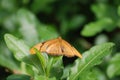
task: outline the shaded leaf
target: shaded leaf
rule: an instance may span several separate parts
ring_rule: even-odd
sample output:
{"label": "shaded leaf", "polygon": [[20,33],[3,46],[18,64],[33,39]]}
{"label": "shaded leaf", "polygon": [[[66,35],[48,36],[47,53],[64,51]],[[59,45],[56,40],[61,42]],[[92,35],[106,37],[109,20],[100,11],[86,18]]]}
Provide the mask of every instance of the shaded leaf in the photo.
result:
{"label": "shaded leaf", "polygon": [[40,36],[41,41],[45,41],[50,39],[57,38],[59,35],[56,29],[55,28],[55,27],[47,25],[41,24],[39,24],[39,27],[37,29]]}
{"label": "shaded leaf", "polygon": [[43,76],[39,75],[41,76],[35,76],[35,80],[56,80],[56,78],[55,77],[51,78],[45,77],[47,76]]}
{"label": "shaded leaf", "polygon": [[[51,60],[51,64],[50,64],[47,66],[48,70],[51,77],[56,77],[56,79],[60,79],[63,73],[63,69],[65,69],[63,68],[63,62],[62,62],[62,58],[63,56],[59,56],[59,57],[51,57],[49,61]],[[50,67],[48,67],[50,65]],[[50,62],[49,62],[50,63]]]}
{"label": "shaded leaf", "polygon": [[120,15],[120,6],[118,6],[118,12],[117,10],[119,17]]}
{"label": "shaded leaf", "polygon": [[29,11],[28,10],[23,8],[24,9],[20,9],[17,13],[17,22],[19,25],[20,26],[19,29],[20,32],[23,37],[24,40],[25,38],[26,43],[30,45],[32,45],[38,42],[38,34],[36,28],[38,26],[38,22],[34,14]]}
{"label": "shaded leaf", "polygon": [[67,78],[70,74],[69,75],[71,66],[68,66],[63,69],[63,73],[61,77],[61,80],[63,80]]}
{"label": "shaded leaf", "polygon": [[0,65],[5,67],[11,70],[20,70],[20,64],[13,56],[5,45],[6,44],[0,44],[1,45],[0,48],[0,52],[1,50],[0,55]]}
{"label": "shaded leaf", "polygon": [[17,19],[16,20],[16,16],[17,15],[13,14],[11,15],[4,20],[3,24],[5,29],[9,30],[8,31],[13,33],[14,31],[16,34],[15,35],[19,33],[17,33],[16,32],[18,27],[16,27]]}
{"label": "shaded leaf", "polygon": [[11,75],[7,77],[7,80],[31,80],[30,76],[22,74],[13,74],[15,75]]}
{"label": "shaded leaf", "polygon": [[67,19],[63,19],[61,24],[61,28],[59,29],[61,29],[61,33],[64,34],[65,34],[70,30],[75,30],[81,27],[81,26],[84,22],[85,20],[85,16],[81,15],[77,15],[68,20]]}
{"label": "shaded leaf", "polygon": [[93,68],[90,70],[84,72],[84,74],[80,75],[79,78],[81,80],[107,80],[107,79],[104,73],[101,73],[103,72],[98,69],[94,67],[95,68]]}
{"label": "shaded leaf", "polygon": [[117,53],[115,56],[114,55],[110,61],[110,63],[107,69],[107,75],[111,78],[115,76],[120,75],[120,53]]}
{"label": "shaded leaf", "polygon": [[36,48],[35,51],[36,49],[36,54],[41,64],[41,66],[45,74],[46,74],[45,68],[46,68],[48,60],[47,58],[45,59],[44,55],[43,57],[44,53],[42,56],[42,52],[41,54]]}
{"label": "shaded leaf", "polygon": [[[107,31],[112,30],[114,30],[112,29],[116,27],[114,27],[114,23],[113,20],[110,18],[105,18],[101,19],[95,22],[92,22],[86,25],[85,26],[82,31],[81,34],[84,36],[89,37],[94,36],[98,33],[99,33],[104,30],[109,30]],[[109,29],[106,28],[110,27],[109,28]]]}
{"label": "shaded leaf", "polygon": [[85,21],[85,17],[82,15],[77,15],[73,17],[68,23],[68,29],[72,29],[70,30],[74,29],[78,29],[83,23]]}
{"label": "shaded leaf", "polygon": [[40,0],[42,1],[38,0],[34,0],[31,6],[32,11],[37,13],[37,12],[42,11],[46,10],[44,11],[49,11],[51,6],[48,5],[56,0]]}
{"label": "shaded leaf", "polygon": [[38,57],[35,55],[29,55],[25,57],[21,60],[27,64],[33,65],[36,69],[33,69],[37,75],[39,72],[40,75],[44,75],[44,70],[43,72],[42,66],[40,62]]}
{"label": "shaded leaf", "polygon": [[11,12],[15,11],[17,9],[16,0],[2,0],[0,1],[1,3],[1,7],[5,10]]}

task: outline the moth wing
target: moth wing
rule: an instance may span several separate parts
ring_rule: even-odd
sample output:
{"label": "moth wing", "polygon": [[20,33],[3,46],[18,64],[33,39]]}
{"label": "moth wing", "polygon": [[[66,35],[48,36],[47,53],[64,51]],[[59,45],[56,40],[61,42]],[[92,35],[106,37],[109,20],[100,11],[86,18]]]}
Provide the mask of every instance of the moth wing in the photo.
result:
{"label": "moth wing", "polygon": [[62,40],[62,45],[63,49],[62,47],[63,51],[63,54],[69,57],[78,56],[80,58],[82,58],[82,55],[73,47],[67,42],[64,40]]}
{"label": "moth wing", "polygon": [[45,52],[51,55],[64,55],[68,57],[78,56],[78,57],[82,58],[81,54],[73,47],[67,42],[65,40],[61,39],[61,37],[54,39],[41,43],[38,44],[31,48],[30,51],[31,54],[35,54],[34,48],[35,48],[42,52]]}
{"label": "moth wing", "polygon": [[59,38],[57,38],[52,40],[46,41],[47,42],[43,43],[43,47],[42,45],[40,51],[43,52],[45,52],[51,55],[61,55],[62,51],[61,53],[60,45]]}
{"label": "moth wing", "polygon": [[73,50],[74,55],[79,56],[77,57],[82,58],[81,52],[80,54],[73,46],[72,48],[72,52]]}

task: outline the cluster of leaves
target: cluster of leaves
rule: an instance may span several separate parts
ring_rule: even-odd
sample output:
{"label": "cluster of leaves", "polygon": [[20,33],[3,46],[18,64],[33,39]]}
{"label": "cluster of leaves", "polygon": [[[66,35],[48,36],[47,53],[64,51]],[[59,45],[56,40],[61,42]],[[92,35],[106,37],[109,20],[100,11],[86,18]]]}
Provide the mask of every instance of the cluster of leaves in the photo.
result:
{"label": "cluster of leaves", "polygon": [[[23,65],[21,69],[22,69],[23,73],[27,73],[29,74],[34,77],[35,80],[41,80],[39,79],[48,80],[57,80],[62,79],[75,80],[80,78],[82,80],[82,79],[84,80],[83,76],[87,74],[85,73],[88,73],[93,74],[89,70],[93,68],[93,67],[101,62],[103,57],[110,53],[111,53],[112,47],[115,45],[112,43],[105,43],[94,47],[84,53],[83,52],[83,56],[82,60],[78,59],[75,61],[75,65],[74,65],[70,67],[64,67],[62,63],[62,56],[58,57],[49,57],[47,54],[43,53],[43,54],[36,50],[36,55],[32,55],[29,53],[29,49],[28,46],[26,46],[24,42],[13,36],[9,34],[6,34],[5,36],[5,40],[7,44],[7,45],[11,51],[13,51],[15,57],[20,61],[22,61],[21,65]],[[27,72],[29,70],[27,69],[31,69],[33,71]],[[86,79],[86,80],[90,78],[89,74],[87,78]],[[31,68],[26,68],[26,66],[31,66],[29,67]],[[8,77],[8,80],[11,80],[11,78]],[[98,77],[94,77],[92,78],[96,78]],[[12,78],[14,78],[13,76]],[[25,77],[24,79],[26,79]],[[30,65],[27,65],[28,64]],[[64,69],[65,68],[67,69]]]}
{"label": "cluster of leaves", "polygon": [[[120,77],[115,77],[120,75],[120,63],[119,65],[120,59],[120,33],[118,29],[120,28],[120,0],[92,0],[94,1],[86,0],[19,0],[21,1],[15,0],[0,0],[0,57],[0,66],[6,68],[15,74],[10,76],[6,80],[14,80],[12,79],[21,80],[30,80],[30,78],[37,80],[63,80],[67,79],[68,80],[107,80],[112,79],[110,80],[119,79]],[[50,56],[46,54],[37,52],[35,55],[31,55],[29,52],[30,47],[36,44],[36,43],[58,37],[61,36],[72,44],[82,53],[83,57],[82,59],[76,59],[75,62],[70,64],[66,66],[63,66],[63,56],[56,57]],[[110,55],[112,48],[115,44],[114,54]],[[104,63],[100,64],[103,60],[104,57]],[[0,76],[0,78],[4,80],[4,78]],[[5,33],[9,33],[4,36]],[[91,49],[87,51],[87,49]],[[95,66],[99,64],[99,66]],[[20,37],[18,38],[15,37]]]}

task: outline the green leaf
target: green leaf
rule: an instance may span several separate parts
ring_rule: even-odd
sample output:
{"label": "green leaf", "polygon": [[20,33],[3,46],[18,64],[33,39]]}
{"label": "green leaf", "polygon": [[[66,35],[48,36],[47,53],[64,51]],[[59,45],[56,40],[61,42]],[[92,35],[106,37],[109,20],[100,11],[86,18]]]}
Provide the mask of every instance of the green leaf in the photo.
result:
{"label": "green leaf", "polygon": [[81,27],[81,26],[84,22],[85,21],[85,17],[82,15],[77,15],[75,16],[74,16],[68,20],[66,19],[62,19],[61,27],[60,30],[61,28],[61,33],[64,34],[65,34],[70,30],[75,30]]}
{"label": "green leaf", "polygon": [[108,6],[102,3],[98,4],[95,4],[91,6],[92,11],[94,12],[97,18],[102,18],[106,17],[106,15],[108,11],[106,10],[108,10]]}
{"label": "green leaf", "polygon": [[41,54],[43,53],[41,53],[36,49],[35,49],[37,57],[38,57],[41,64],[42,68],[44,72],[45,74],[46,72],[45,70],[48,60],[46,60],[44,56]]}
{"label": "green leaf", "polygon": [[110,31],[114,30],[117,26],[115,25],[119,25],[118,18],[119,20],[119,17],[116,11],[116,7],[114,6],[108,5],[103,3],[99,3],[97,4],[93,4],[91,8],[95,15],[97,19],[95,22],[92,22],[86,25],[84,28],[81,33],[83,36],[87,36],[88,37],[96,35],[98,33],[99,33],[104,30],[109,31]]}
{"label": "green leaf", "polygon": [[30,76],[21,74],[13,74],[15,75],[11,75],[7,77],[7,80],[31,80]]}
{"label": "green leaf", "polygon": [[68,30],[70,27],[71,30],[76,29],[78,29],[83,23],[85,21],[85,17],[82,15],[77,15],[73,17],[68,23]]}
{"label": "green leaf", "polygon": [[42,66],[37,55],[30,55],[25,57],[21,60],[24,62],[28,64],[32,65],[37,69],[34,69],[34,71],[37,75],[39,72],[40,75],[44,75],[45,74],[42,68]]}
{"label": "green leaf", "polygon": [[29,50],[28,45],[27,47],[23,41],[18,39],[18,38],[15,37],[10,34],[5,34],[4,39],[5,37],[5,41],[8,47],[12,52],[13,50],[14,55],[16,58],[17,59],[21,61],[24,57],[29,55]]}
{"label": "green leaf", "polygon": [[118,6],[118,14],[120,17],[120,6]]}
{"label": "green leaf", "polygon": [[117,10],[117,8],[115,6],[103,3],[99,3],[97,4],[93,4],[91,7],[91,9],[94,13],[97,19],[108,18],[112,18],[114,20],[118,19]]}
{"label": "green leaf", "polygon": [[16,34],[15,35],[19,33],[17,33],[16,32],[18,27],[16,27],[17,19],[16,20],[16,16],[17,15],[13,14],[12,15],[6,18],[3,23],[4,28],[8,30],[8,31],[13,33],[14,31]]}
{"label": "green leaf", "polygon": [[[0,0],[0,24],[4,24],[4,22],[7,18],[11,16],[12,12],[13,14],[17,9],[19,4],[18,1],[14,0]],[[3,27],[5,26],[1,26]],[[4,28],[4,29],[5,29],[6,28]]]}
{"label": "green leaf", "polygon": [[66,34],[67,33],[69,28],[68,23],[66,19],[62,19],[61,26],[60,24],[61,28],[60,26],[60,31],[62,34]]}
{"label": "green leaf", "polygon": [[50,71],[53,66],[53,58],[50,58],[47,66],[46,67],[46,72],[47,76],[50,76]]}
{"label": "green leaf", "polygon": [[[54,26],[45,25],[40,23],[37,29],[40,36],[41,41],[45,41],[51,39],[58,37],[59,35],[57,31]],[[44,34],[44,35],[43,36],[43,34]]]}
{"label": "green leaf", "polygon": [[34,55],[30,55],[28,46],[26,45],[25,44],[22,40],[20,40],[17,38],[9,34],[5,34],[5,37],[4,35],[6,43],[8,47],[14,54],[15,58],[19,60],[19,61],[23,61],[28,64],[32,65],[38,69],[39,70],[35,73],[39,72],[42,73],[41,65],[39,61],[38,57],[37,57]]}
{"label": "green leaf", "polygon": [[[57,79],[60,79],[63,73],[63,62],[62,62],[62,58],[63,56],[58,56],[58,57],[51,57],[49,61],[50,61],[49,63],[51,64],[50,64],[47,66],[47,69],[48,69],[49,73],[50,74],[50,77],[56,77]],[[51,66],[49,67],[49,66]],[[51,61],[50,60],[51,60]],[[50,62],[51,62],[51,63]]]}
{"label": "green leaf", "polygon": [[66,66],[63,70],[63,75],[62,73],[61,80],[62,80],[66,79],[69,75],[70,70],[71,66]]}
{"label": "green leaf", "polygon": [[[109,30],[107,31],[113,30],[114,27],[115,29],[114,24],[114,23],[112,19],[110,18],[104,18],[102,19],[101,19],[95,22],[92,22],[86,25],[85,26],[82,31],[81,33],[83,36],[90,37],[96,35],[98,33],[99,33],[104,30]],[[109,29],[106,28],[110,27],[109,28]]]}
{"label": "green leaf", "polygon": [[16,10],[17,6],[16,3],[17,5],[16,1],[17,2],[16,0],[2,0],[0,1],[1,5],[1,9],[2,8],[7,11],[10,12],[12,12]]}
{"label": "green leaf", "polygon": [[110,61],[110,63],[107,69],[107,75],[111,78],[115,76],[120,75],[120,53],[117,53],[115,56],[114,55]]}
{"label": "green leaf", "polygon": [[95,46],[88,51],[87,51],[83,54],[83,58],[80,60],[81,59],[77,59],[75,62],[75,67],[74,65],[71,69],[70,77],[69,80],[75,80],[82,74],[86,71],[93,67],[94,66],[100,64],[102,62],[102,58],[106,56],[108,54],[110,54],[114,45],[113,43],[106,43],[99,45]]}
{"label": "green leaf", "polygon": [[[5,34],[4,38],[5,38],[6,43],[9,49],[13,52],[16,59],[20,61],[24,61],[23,60],[26,56],[27,58],[29,54],[30,56],[29,51],[28,45],[27,47],[24,42],[21,40],[20,40],[13,36],[9,34]],[[23,62],[21,62],[20,70],[21,68],[20,72],[23,73],[27,74],[26,64]],[[31,58],[30,60],[29,58],[29,62],[32,62]],[[10,61],[9,62],[10,64]],[[23,64],[25,65],[22,65]],[[13,66],[12,65],[12,67],[13,67]]]}
{"label": "green leaf", "polygon": [[[107,80],[107,79],[104,73],[100,70],[94,67],[92,69],[84,72],[85,73],[79,76],[79,80]],[[87,75],[87,76],[86,77],[86,75]]]}
{"label": "green leaf", "polygon": [[18,23],[20,27],[19,26],[19,31],[23,37],[23,38],[26,42],[27,44],[32,45],[38,42],[38,34],[36,28],[38,26],[38,22],[34,14],[29,11],[28,10],[23,8],[24,9],[20,9],[17,13],[17,17],[16,15],[17,19],[17,23]]}
{"label": "green leaf", "polygon": [[55,77],[49,78],[45,76],[40,76],[42,75],[38,76],[35,76],[35,80],[56,80],[56,78]]}
{"label": "green leaf", "polygon": [[38,0],[34,0],[32,3],[31,7],[32,11],[36,13],[40,11],[50,11],[51,9],[49,8],[52,8],[48,5],[51,3],[55,1],[56,0],[40,0],[42,1]]}

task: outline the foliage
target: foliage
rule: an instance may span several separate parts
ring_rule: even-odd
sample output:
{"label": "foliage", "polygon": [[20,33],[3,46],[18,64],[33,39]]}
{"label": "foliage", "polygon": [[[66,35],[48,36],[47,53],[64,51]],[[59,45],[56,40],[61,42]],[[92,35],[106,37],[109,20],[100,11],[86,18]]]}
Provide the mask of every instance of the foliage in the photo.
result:
{"label": "foliage", "polygon": [[[111,43],[105,43],[103,44],[102,44],[98,46],[96,46],[92,48],[88,51],[87,51],[83,54],[83,58],[81,60],[77,59],[79,60],[76,60],[76,65],[78,65],[71,69],[71,71],[70,80],[74,80],[79,76],[81,76],[81,74],[84,75],[87,73],[83,72],[89,69],[98,64],[100,64],[101,60],[101,58],[102,58],[107,54],[112,52],[110,51],[112,46],[114,45]],[[75,72],[75,69],[77,69],[77,72]]]}
{"label": "foliage", "polygon": [[30,76],[26,75],[12,75],[8,77],[7,80],[30,80]]}
{"label": "foliage", "polygon": [[119,66],[120,57],[120,53],[117,54],[113,57],[112,58],[110,61],[110,63],[107,69],[107,73],[110,78],[114,77],[115,76],[120,75],[120,71],[119,73],[120,69],[120,64]]}
{"label": "foliage", "polygon": [[[35,55],[31,55],[29,52],[29,51],[28,47],[24,44],[23,45],[23,41],[20,40],[13,36],[9,34],[6,34],[5,36],[5,40],[7,45],[12,52],[13,50],[14,55],[19,61],[23,61],[24,63],[29,64],[34,67],[36,67],[38,72],[37,77],[35,76],[34,76],[35,78],[39,77],[40,78],[47,79],[49,80],[49,77],[55,77],[58,79],[61,79],[63,73],[62,56],[57,58],[58,57],[47,57],[49,56],[44,53],[43,54],[36,50],[37,53],[36,54],[37,58],[33,57]],[[112,43],[103,43],[105,44],[98,45],[92,48],[88,51],[87,50],[84,54],[83,52],[83,57],[80,61],[80,59],[78,59],[75,61],[75,65],[71,67],[68,68],[70,72],[69,76],[66,77],[70,80],[74,80],[81,77],[78,76],[82,74],[86,75],[85,74],[85,72],[101,62],[102,59],[100,59],[104,57],[108,54],[111,53],[112,48],[114,44]],[[34,58],[37,59],[38,57],[38,61],[34,60]],[[36,73],[34,70],[32,71]],[[57,72],[55,71],[56,69],[57,71]],[[27,58],[27,62],[26,60]],[[26,66],[25,64],[24,66]],[[54,79],[56,78],[52,78]],[[32,57],[29,57],[30,56]],[[38,76],[39,75],[41,76]]]}
{"label": "foliage", "polygon": [[[0,79],[3,80],[28,80],[32,79],[37,80],[120,80],[120,63],[119,65],[120,59],[120,4],[120,0],[0,0],[0,70],[2,74],[0,74]],[[60,36],[74,46],[78,51],[82,53],[83,59],[75,58],[67,58],[63,56],[59,56],[57,57],[48,55],[45,53],[41,53],[36,50],[36,54],[32,56],[29,52],[29,49],[36,44],[40,42],[44,42],[44,41]],[[114,45],[114,50],[113,48]]]}

